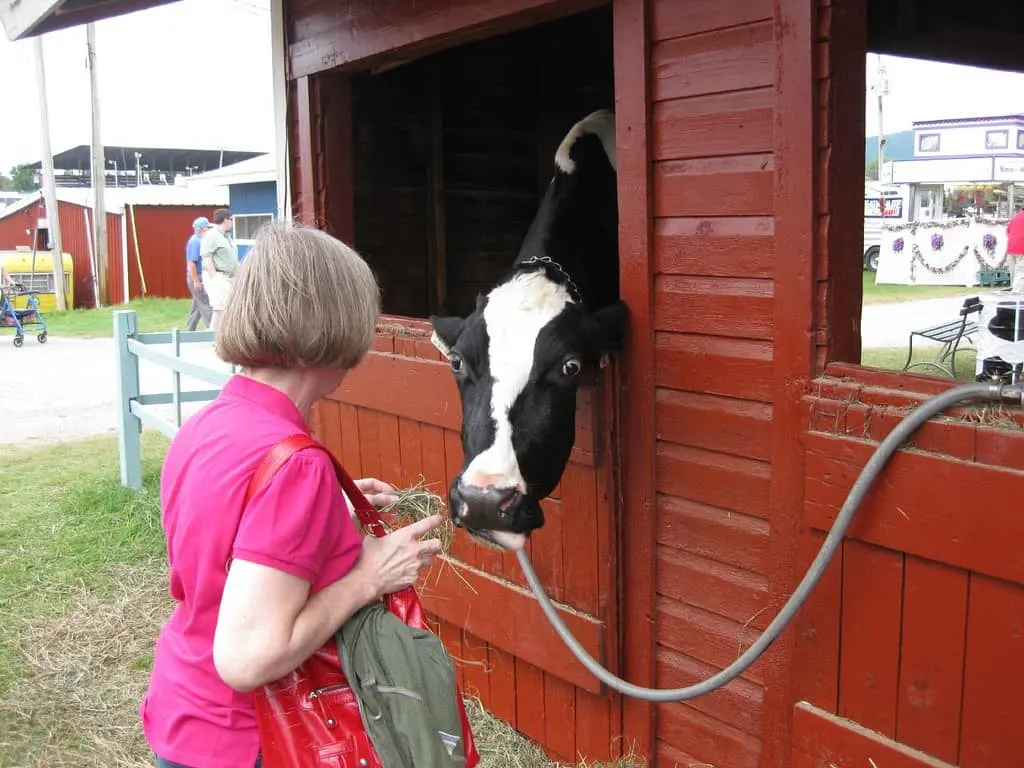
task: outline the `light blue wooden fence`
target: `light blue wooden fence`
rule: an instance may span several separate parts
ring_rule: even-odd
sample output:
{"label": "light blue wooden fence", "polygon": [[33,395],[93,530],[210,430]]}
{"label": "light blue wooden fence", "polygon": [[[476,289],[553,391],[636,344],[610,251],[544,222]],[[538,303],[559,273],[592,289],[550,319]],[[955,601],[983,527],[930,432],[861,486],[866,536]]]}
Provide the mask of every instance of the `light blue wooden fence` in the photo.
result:
{"label": "light blue wooden fence", "polygon": [[[207,402],[215,398],[233,372],[220,370],[180,358],[182,344],[212,343],[213,331],[179,331],[138,333],[137,316],[135,310],[118,310],[113,313],[114,337],[116,348],[117,379],[119,383],[118,410],[118,427],[121,485],[136,489],[142,488],[141,453],[140,435],[145,424],[172,438],[182,425],[182,403]],[[142,358],[173,373],[170,392],[141,393],[140,362]],[[182,374],[217,387],[196,391],[181,391]],[[153,406],[173,404],[173,420],[169,420],[157,412]],[[170,344],[170,353],[155,347]]]}

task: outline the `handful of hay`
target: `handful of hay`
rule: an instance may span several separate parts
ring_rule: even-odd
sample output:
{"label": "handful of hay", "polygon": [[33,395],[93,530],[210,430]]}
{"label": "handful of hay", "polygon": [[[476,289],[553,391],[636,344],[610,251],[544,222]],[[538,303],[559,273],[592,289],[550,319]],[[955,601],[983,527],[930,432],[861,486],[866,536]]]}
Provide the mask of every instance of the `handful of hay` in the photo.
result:
{"label": "handful of hay", "polygon": [[455,535],[454,527],[449,517],[444,513],[445,504],[441,496],[429,490],[425,480],[421,474],[419,481],[413,487],[396,490],[398,498],[396,502],[380,511],[386,528],[390,531],[409,523],[425,519],[436,514],[442,516],[442,524],[422,537],[426,539],[436,538],[441,542],[443,554],[448,555]]}

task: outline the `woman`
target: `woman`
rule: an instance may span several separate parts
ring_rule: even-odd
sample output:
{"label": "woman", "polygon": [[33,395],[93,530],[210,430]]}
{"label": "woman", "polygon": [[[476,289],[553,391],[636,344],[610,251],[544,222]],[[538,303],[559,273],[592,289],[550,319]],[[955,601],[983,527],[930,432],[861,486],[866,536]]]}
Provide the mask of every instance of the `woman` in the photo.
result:
{"label": "woman", "polygon": [[[150,686],[139,708],[144,732],[160,766],[199,768],[249,768],[259,764],[259,743],[251,691],[295,669],[327,640],[343,622],[364,604],[414,583],[420,570],[440,551],[439,541],[418,539],[441,522],[438,515],[382,538],[360,537],[327,455],[317,449],[297,452],[241,510],[246,487],[264,455],[280,440],[297,432],[307,432],[313,403],[334,391],[370,348],[379,311],[379,289],[369,268],[355,251],[321,231],[278,223],[262,228],[248,257],[240,267],[217,341],[219,356],[242,367],[213,402],[182,425],[169,448],[161,478],[162,519],[167,538],[171,593],[178,603],[157,641]],[[358,483],[374,504],[387,504],[394,498],[388,485],[368,478]]]}

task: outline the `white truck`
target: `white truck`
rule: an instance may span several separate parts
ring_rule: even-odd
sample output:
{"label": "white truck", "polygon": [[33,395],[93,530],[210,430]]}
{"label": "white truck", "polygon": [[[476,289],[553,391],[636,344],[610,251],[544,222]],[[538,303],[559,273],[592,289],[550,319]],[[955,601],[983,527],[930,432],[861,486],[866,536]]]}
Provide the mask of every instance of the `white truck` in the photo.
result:
{"label": "white truck", "polygon": [[883,223],[887,225],[907,223],[910,212],[910,184],[891,184],[865,179],[864,211],[863,264],[865,269],[872,272],[877,271]]}

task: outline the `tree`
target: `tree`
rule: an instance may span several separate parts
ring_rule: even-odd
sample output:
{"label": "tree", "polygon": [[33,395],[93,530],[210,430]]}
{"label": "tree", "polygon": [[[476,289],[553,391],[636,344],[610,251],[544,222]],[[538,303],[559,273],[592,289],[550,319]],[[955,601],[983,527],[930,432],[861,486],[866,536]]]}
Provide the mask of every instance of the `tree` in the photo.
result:
{"label": "tree", "polygon": [[9,177],[2,173],[0,173],[0,191],[6,191],[4,192],[15,191],[13,181]]}
{"label": "tree", "polygon": [[12,167],[10,174],[11,181],[15,191],[24,193],[38,190],[40,186],[35,180],[35,171],[29,164],[22,164]]}

